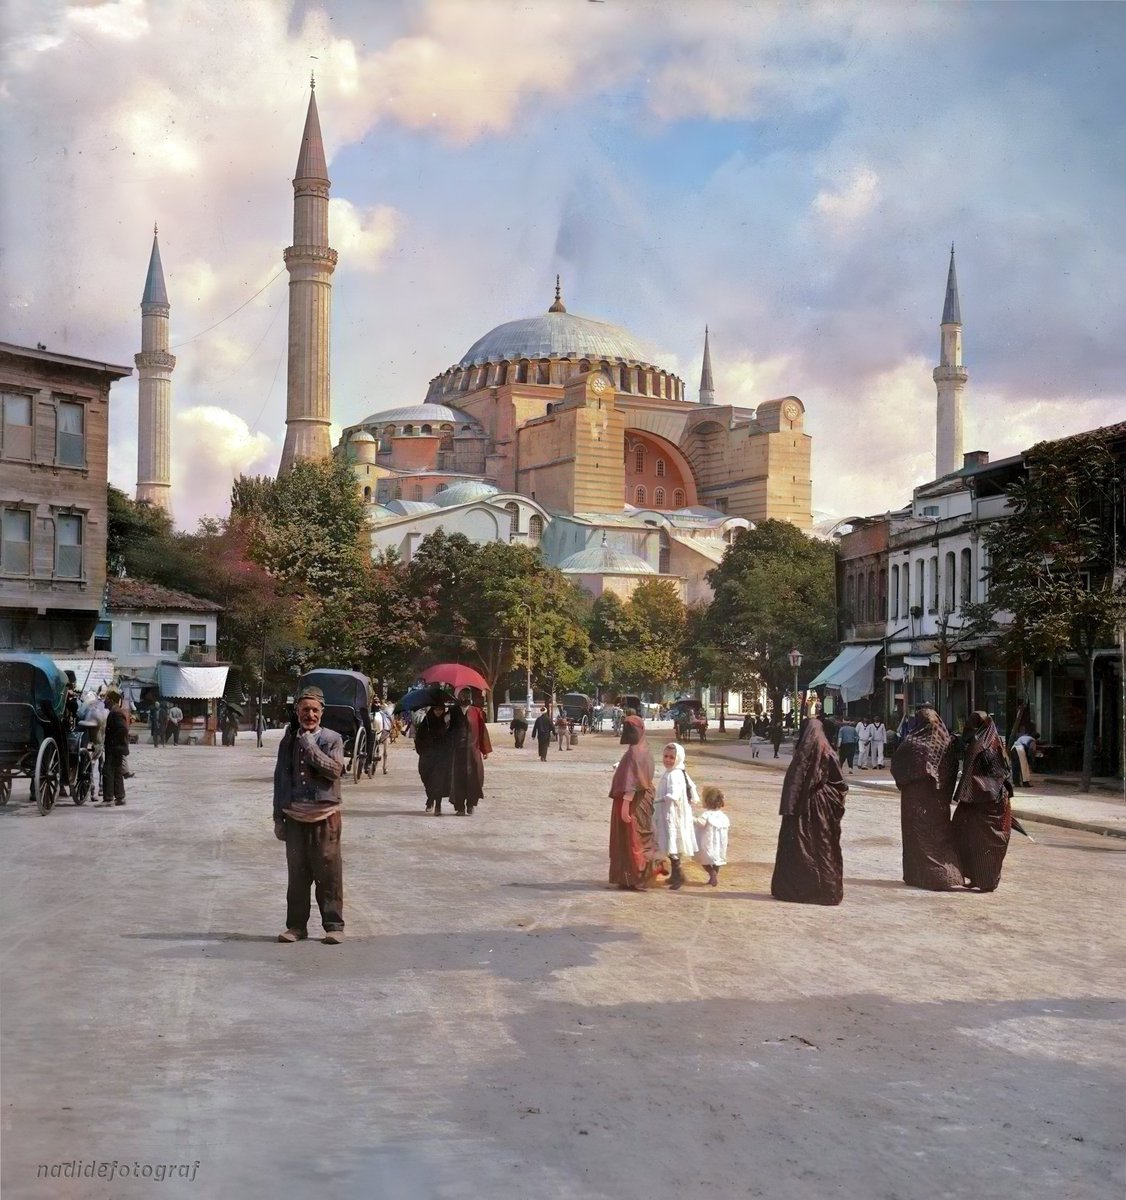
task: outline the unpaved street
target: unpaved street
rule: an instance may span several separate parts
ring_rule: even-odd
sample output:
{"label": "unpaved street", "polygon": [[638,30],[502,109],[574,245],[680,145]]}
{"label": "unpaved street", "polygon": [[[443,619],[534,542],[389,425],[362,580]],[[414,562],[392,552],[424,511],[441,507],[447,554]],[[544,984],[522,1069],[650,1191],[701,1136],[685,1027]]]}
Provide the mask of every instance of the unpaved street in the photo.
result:
{"label": "unpaved street", "polygon": [[[611,735],[591,735],[544,766],[495,727],[484,802],[473,818],[424,815],[412,748],[399,742],[387,777],[345,788],[345,945],[292,944],[273,941],[284,924],[285,848],[272,837],[269,784],[278,734],[259,752],[245,733],[235,748],[135,749],[128,807],[108,812],[61,803],[46,820],[27,805],[23,781],[1,817],[3,1197],[386,1198],[637,1198],[654,1196],[874,1200],[1118,1200],[1123,1195],[1126,963],[1122,917],[1126,842],[1037,826],[1037,845],[1014,836],[1000,891],[991,896],[911,892],[899,883],[898,805],[886,795],[853,791],[845,823],[845,903],[838,910],[782,905],[769,898],[780,774],[688,756],[694,778],[726,787],[733,859],[714,891],[694,865],[684,891],[635,895],[606,889],[607,787],[618,748]],[[117,1178],[37,1178],[44,1166],[117,1162]]]}

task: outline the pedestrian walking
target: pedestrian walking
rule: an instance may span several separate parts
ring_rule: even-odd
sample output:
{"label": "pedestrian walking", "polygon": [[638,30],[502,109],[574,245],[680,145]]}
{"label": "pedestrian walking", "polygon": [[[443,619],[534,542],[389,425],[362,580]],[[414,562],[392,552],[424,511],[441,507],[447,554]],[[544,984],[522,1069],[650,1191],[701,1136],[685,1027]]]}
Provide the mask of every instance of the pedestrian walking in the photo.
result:
{"label": "pedestrian walking", "polygon": [[288,878],[286,926],[277,941],[290,944],[307,938],[311,905],[309,889],[314,887],[326,944],[339,944],[344,936],[341,836],[342,825],[340,779],[344,769],[344,747],[341,735],[320,725],[325,703],[321,688],[310,686],[301,689],[295,698],[295,715],[279,746],[274,776],[273,813],[275,837],[285,842]]}
{"label": "pedestrian walking", "polygon": [[532,735],[537,741],[539,759],[546,763],[548,750],[552,735],[552,722],[545,706],[541,706],[541,710],[532,727]]}
{"label": "pedestrian walking", "polygon": [[472,815],[483,796],[484,762],[492,750],[485,717],[480,708],[473,704],[471,690],[465,687],[458,695],[458,708],[453,715],[451,730],[453,737],[453,773],[450,798],[456,815]]}
{"label": "pedestrian walking", "polygon": [[693,857],[698,850],[693,819],[693,806],[700,803],[699,792],[685,769],[685,751],[683,745],[671,741],[664,747],[662,758],[665,770],[657,784],[654,803],[654,828],[658,859],[669,859],[671,870],[669,890],[677,890],[683,885],[684,879],[681,863],[682,857]]}
{"label": "pedestrian walking", "polygon": [[527,735],[528,725],[524,708],[517,707],[509,727],[514,736],[515,749],[522,749]]}
{"label": "pedestrian walking", "polygon": [[708,873],[708,885],[714,887],[718,886],[719,869],[726,864],[730,820],[724,811],[725,803],[724,793],[718,787],[704,787],[702,791],[703,812],[695,815],[694,821],[697,844],[696,860]]}
{"label": "pedestrian walking", "polygon": [[256,713],[254,729],[255,729],[257,749],[263,747],[263,735],[265,728],[265,721],[260,708]]}
{"label": "pedestrian walking", "polygon": [[859,743],[859,738],[855,724],[848,721],[843,721],[838,732],[838,753],[842,767],[847,766],[849,773],[854,773],[854,765]]}
{"label": "pedestrian walking", "polygon": [[951,823],[950,810],[958,768],[958,747],[936,711],[930,706],[921,706],[891,758],[891,773],[900,792],[903,880],[908,886],[931,890],[944,891],[962,887],[964,881]]}
{"label": "pedestrian walking", "polygon": [[1009,764],[1003,742],[991,717],[983,711],[976,711],[969,717],[961,774],[955,793],[956,810],[951,824],[962,870],[968,887],[990,893],[997,888],[1009,842],[1012,823],[1011,800],[1013,789]]}
{"label": "pedestrian walking", "polygon": [[179,735],[182,722],[184,718],[183,713],[178,704],[174,701],[168,712],[168,723],[167,727],[174,746],[178,746],[179,742]]}
{"label": "pedestrian walking", "polygon": [[819,718],[811,717],[795,747],[793,758],[786,772],[779,811],[782,819],[770,892],[776,899],[796,903],[839,905],[843,897],[843,863],[840,844],[841,825],[848,786],[841,773],[837,756],[828,743]]}
{"label": "pedestrian walking", "polygon": [[164,743],[163,730],[160,718],[160,709],[159,704],[154,702],[149,709],[149,723],[151,739],[154,747],[161,748]]}
{"label": "pedestrian walking", "polygon": [[864,770],[870,768],[874,762],[872,755],[872,737],[873,727],[866,716],[857,724],[859,769]]}
{"label": "pedestrian walking", "polygon": [[627,748],[617,766],[610,787],[611,806],[609,844],[609,882],[622,890],[642,891],[646,888],[652,876],[656,849],[653,835],[654,767],[652,756],[646,743],[643,722],[636,716],[623,720],[622,736],[626,741]]}
{"label": "pedestrian walking", "polygon": [[1010,764],[1012,768],[1014,786],[1032,787],[1032,766],[1038,754],[1039,733],[1035,729],[1020,735],[1012,743]]}
{"label": "pedestrian walking", "polygon": [[870,723],[873,765],[877,769],[885,769],[885,753],[887,738],[887,731],[882,717],[878,716]]}
{"label": "pedestrian walking", "polygon": [[126,763],[129,754],[128,721],[122,709],[122,694],[115,690],[109,690],[104,697],[107,708],[101,807],[106,808],[126,805],[125,781],[127,768]]}
{"label": "pedestrian walking", "polygon": [[780,745],[783,739],[783,727],[780,715],[775,714],[771,722],[769,730],[769,739],[773,748],[773,756],[776,760],[779,756]]}
{"label": "pedestrian walking", "polygon": [[570,749],[569,730],[569,724],[568,719],[564,710],[560,709],[555,722],[555,731],[557,738],[559,750]]}
{"label": "pedestrian walking", "polygon": [[425,810],[442,816],[441,801],[451,794],[454,744],[451,726],[453,719],[445,703],[435,703],[416,719],[414,726],[414,743],[418,758],[418,771],[426,793]]}

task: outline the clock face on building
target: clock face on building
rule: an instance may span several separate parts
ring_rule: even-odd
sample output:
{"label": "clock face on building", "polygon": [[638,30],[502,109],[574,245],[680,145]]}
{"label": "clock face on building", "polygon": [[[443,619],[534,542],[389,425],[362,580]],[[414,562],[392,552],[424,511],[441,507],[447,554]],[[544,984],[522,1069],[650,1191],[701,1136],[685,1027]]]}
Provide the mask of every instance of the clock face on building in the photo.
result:
{"label": "clock face on building", "polygon": [[606,379],[600,375],[591,381],[590,387],[593,392],[599,394],[606,390],[608,386]]}
{"label": "clock face on building", "polygon": [[793,400],[789,400],[784,404],[782,412],[785,419],[789,421],[793,421],[797,420],[801,413],[801,409],[798,403]]}

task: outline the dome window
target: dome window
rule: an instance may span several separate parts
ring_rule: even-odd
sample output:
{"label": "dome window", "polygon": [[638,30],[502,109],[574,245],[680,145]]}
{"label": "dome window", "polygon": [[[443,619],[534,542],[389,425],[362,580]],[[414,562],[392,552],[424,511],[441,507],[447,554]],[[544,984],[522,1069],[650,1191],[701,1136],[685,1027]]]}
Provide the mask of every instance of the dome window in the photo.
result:
{"label": "dome window", "polygon": [[654,492],[654,506],[659,509],[663,508],[665,504],[665,488],[657,487]]}
{"label": "dome window", "polygon": [[638,506],[644,506],[647,501],[647,494],[645,486],[638,486],[635,491],[635,504]]}
{"label": "dome window", "polygon": [[423,424],[420,431],[423,435],[428,435],[432,434],[432,426],[428,424]]}
{"label": "dome window", "polygon": [[519,533],[519,506],[514,502],[509,502],[504,505],[505,510],[510,514],[510,539]]}
{"label": "dome window", "polygon": [[413,435],[415,431],[413,424],[405,424],[402,429],[402,433],[405,435]]}
{"label": "dome window", "polygon": [[537,514],[532,514],[529,519],[528,534],[529,532],[529,540],[534,544],[538,544],[542,537],[543,531],[543,519]]}
{"label": "dome window", "polygon": [[445,492],[449,485],[443,482],[443,483],[438,484],[435,490],[435,494],[439,494]]}
{"label": "dome window", "polygon": [[412,492],[412,499],[415,501],[422,501],[423,497],[423,489],[421,485],[414,485]]}
{"label": "dome window", "polygon": [[684,507],[686,503],[686,496],[683,489],[676,489],[674,492],[674,505],[678,508]]}
{"label": "dome window", "polygon": [[656,460],[655,473],[657,477],[665,477],[666,473],[666,465],[665,460],[661,459]]}
{"label": "dome window", "polygon": [[643,446],[638,446],[635,451],[635,472],[640,474],[644,472],[645,468],[645,452]]}

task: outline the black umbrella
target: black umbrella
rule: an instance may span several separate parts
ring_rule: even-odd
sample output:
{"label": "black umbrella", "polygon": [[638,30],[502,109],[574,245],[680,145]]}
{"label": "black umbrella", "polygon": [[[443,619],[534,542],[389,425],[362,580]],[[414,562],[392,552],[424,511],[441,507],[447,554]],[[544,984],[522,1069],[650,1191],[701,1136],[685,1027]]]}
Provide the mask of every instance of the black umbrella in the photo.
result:
{"label": "black umbrella", "polygon": [[411,689],[397,701],[394,707],[394,713],[409,712],[441,704],[446,705],[458,703],[456,698],[450,690],[439,685],[431,684]]}

